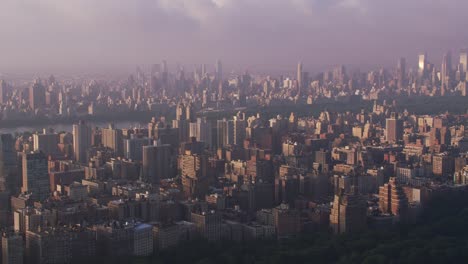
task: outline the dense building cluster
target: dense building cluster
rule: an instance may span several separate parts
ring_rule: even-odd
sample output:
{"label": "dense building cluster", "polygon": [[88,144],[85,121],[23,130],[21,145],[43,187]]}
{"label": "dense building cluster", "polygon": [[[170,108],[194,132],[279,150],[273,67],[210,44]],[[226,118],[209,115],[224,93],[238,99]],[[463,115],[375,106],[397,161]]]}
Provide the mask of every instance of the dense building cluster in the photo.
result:
{"label": "dense building cluster", "polygon": [[[60,82],[52,77],[46,81],[37,80],[28,88],[0,83],[0,101],[3,120],[48,116],[86,117],[105,112],[119,114],[153,110],[154,116],[147,125],[134,128],[97,127],[86,121],[77,121],[69,132],[46,129],[42,131],[0,135],[0,215],[2,263],[65,263],[98,255],[147,256],[194,239],[243,241],[266,239],[284,239],[320,230],[338,233],[358,232],[368,229],[386,229],[398,223],[413,223],[435,195],[465,190],[468,183],[468,116],[449,113],[431,115],[399,111],[398,101],[383,100],[395,94],[411,96],[466,96],[467,53],[462,51],[459,64],[453,69],[450,54],[445,55],[440,71],[421,53],[416,71],[407,71],[405,59],[400,59],[393,75],[385,70],[348,74],[343,66],[310,78],[299,63],[296,78],[253,77],[247,73],[234,78],[223,76],[221,61],[217,62],[214,74],[207,73],[206,65],[196,69],[191,77],[186,77],[182,68],[174,75],[170,74],[166,63],[154,66],[148,78],[140,68],[135,76],[121,82]],[[324,98],[351,103],[355,100],[374,100],[371,110],[335,112],[324,109],[316,116],[301,116],[296,113],[286,113],[271,118],[259,113],[249,115],[249,106],[279,104],[289,101],[306,106]],[[203,114],[231,108],[236,114],[213,118]],[[161,108],[176,109],[174,118],[162,115]]]}

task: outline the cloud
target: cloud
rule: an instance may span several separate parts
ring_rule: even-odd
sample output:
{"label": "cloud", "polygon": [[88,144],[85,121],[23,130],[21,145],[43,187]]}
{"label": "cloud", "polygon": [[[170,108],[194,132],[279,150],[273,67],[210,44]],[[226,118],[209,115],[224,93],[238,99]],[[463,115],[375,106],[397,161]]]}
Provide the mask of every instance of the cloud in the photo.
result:
{"label": "cloud", "polygon": [[345,63],[361,65],[394,63],[399,56],[415,56],[421,50],[426,50],[436,58],[446,50],[462,48],[468,43],[468,35],[463,31],[468,25],[464,10],[468,9],[468,2],[460,0],[288,0],[68,0],[1,0],[0,33],[2,40],[0,47],[0,69],[53,67],[58,68],[65,66],[86,68],[122,65],[149,64],[165,59],[173,63],[205,63],[220,58],[234,65],[256,65],[268,67],[280,67],[275,65],[293,65],[299,58],[309,67]]}

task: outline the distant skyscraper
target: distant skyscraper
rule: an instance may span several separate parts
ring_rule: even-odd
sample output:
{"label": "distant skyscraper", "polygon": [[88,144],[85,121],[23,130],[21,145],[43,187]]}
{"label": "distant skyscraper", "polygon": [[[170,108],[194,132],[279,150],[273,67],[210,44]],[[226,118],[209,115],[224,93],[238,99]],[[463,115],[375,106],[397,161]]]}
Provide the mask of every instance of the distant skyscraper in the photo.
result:
{"label": "distant skyscraper", "polygon": [[31,197],[35,200],[41,200],[45,199],[49,196],[50,190],[50,183],[48,171],[48,161],[46,156],[41,152],[36,153],[22,153],[22,173],[23,183],[22,192],[26,192],[31,193]]}
{"label": "distant skyscraper", "polygon": [[397,69],[397,76],[398,84],[400,87],[405,84],[404,83],[406,78],[406,60],[405,58],[401,58],[398,60]]}
{"label": "distant skyscraper", "polygon": [[0,104],[4,104],[6,102],[7,98],[6,99],[7,86],[6,82],[4,80],[0,80]]}
{"label": "distant skyscraper", "polygon": [[446,52],[448,53],[444,54],[441,69],[441,75],[440,73],[441,79],[441,96],[443,96],[446,94],[446,90],[448,89],[450,85],[451,69],[451,54],[450,52]]}
{"label": "distant skyscraper", "polygon": [[81,163],[87,163],[88,160],[87,153],[91,145],[92,130],[91,129],[84,121],[81,121],[77,124],[73,125],[73,138],[74,156],[75,160]]}
{"label": "distant skyscraper", "polygon": [[220,60],[217,60],[216,65],[216,79],[220,82],[224,81],[223,80],[223,73],[222,64]]}
{"label": "distant skyscraper", "polygon": [[41,107],[45,105],[46,97],[45,99],[46,90],[45,88],[39,80],[35,80],[34,84],[29,88],[29,99],[30,107],[31,109],[35,109]]}
{"label": "distant skyscraper", "polygon": [[298,89],[304,88],[303,87],[303,67],[302,62],[299,62],[297,66],[297,77]]}
{"label": "distant skyscraper", "polygon": [[418,73],[420,77],[423,77],[425,73],[426,69],[427,59],[427,55],[424,51],[424,53],[420,53],[418,57]]}
{"label": "distant skyscraper", "polygon": [[462,50],[460,54],[460,65],[462,65],[462,71],[465,75],[467,73],[468,65],[468,54],[467,50]]}

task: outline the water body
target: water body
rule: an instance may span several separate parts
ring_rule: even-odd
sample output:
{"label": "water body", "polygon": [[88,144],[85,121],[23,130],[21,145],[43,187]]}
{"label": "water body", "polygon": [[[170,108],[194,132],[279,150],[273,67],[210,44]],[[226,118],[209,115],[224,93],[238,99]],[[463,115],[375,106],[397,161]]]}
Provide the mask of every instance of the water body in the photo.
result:
{"label": "water body", "polygon": [[[51,128],[58,132],[64,131],[68,132],[72,132],[73,124],[55,124],[51,125],[47,125],[43,126],[39,125],[28,126],[28,125],[11,128],[0,128],[0,134],[11,133],[9,134],[28,132],[42,131],[45,128]],[[116,128],[122,129],[129,128],[146,128],[148,122],[142,122],[120,121],[112,122]],[[98,127],[103,128],[108,126],[110,122],[102,122],[104,121],[94,122],[90,121],[86,122],[93,127]]]}

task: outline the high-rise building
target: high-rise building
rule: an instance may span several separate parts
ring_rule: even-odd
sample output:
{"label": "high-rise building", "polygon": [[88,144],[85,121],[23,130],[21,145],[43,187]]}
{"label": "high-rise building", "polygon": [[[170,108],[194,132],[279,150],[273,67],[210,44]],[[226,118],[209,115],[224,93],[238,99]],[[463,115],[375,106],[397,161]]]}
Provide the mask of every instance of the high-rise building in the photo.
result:
{"label": "high-rise building", "polygon": [[222,236],[222,218],[220,214],[214,211],[209,212],[195,213],[191,213],[191,220],[195,225],[197,231],[201,236],[210,241],[219,241]]}
{"label": "high-rise building", "polygon": [[386,118],[386,124],[385,137],[388,142],[396,142],[403,139],[403,121],[397,117],[395,113],[392,113],[390,118]]}
{"label": "high-rise building", "polygon": [[427,55],[424,51],[424,53],[420,53],[418,57],[418,73],[420,77],[424,77],[424,76],[426,72],[427,59]]}
{"label": "high-rise building", "polygon": [[232,132],[233,139],[232,137],[232,144],[240,146],[242,146],[246,137],[246,130],[247,124],[246,120],[240,119],[239,117],[235,116],[232,122],[233,126],[232,127],[233,131]]}
{"label": "high-rise building", "polygon": [[33,135],[34,152],[35,151],[41,151],[46,155],[53,155],[58,153],[58,151],[59,135],[52,130],[48,131],[47,129],[44,129],[42,134],[37,133]]}
{"label": "high-rise building", "polygon": [[0,192],[6,191],[10,193],[16,193],[19,189],[20,183],[18,175],[17,159],[17,155],[15,149],[15,140],[11,134],[1,134],[0,137]]}
{"label": "high-rise building", "polygon": [[114,155],[118,157],[123,155],[123,137],[122,130],[118,129],[115,128],[113,124],[110,124],[108,128],[106,128],[102,129],[101,133],[102,137],[102,142],[103,146],[108,148],[114,151]]}
{"label": "high-rise building", "polygon": [[130,139],[125,139],[124,142],[124,154],[125,158],[131,160],[136,161],[140,161],[140,163],[143,159],[143,147],[151,145],[152,140],[146,137],[142,138],[139,138],[132,134]]}
{"label": "high-rise building", "polygon": [[223,80],[223,73],[222,64],[220,60],[218,59],[215,66],[216,75],[216,79],[220,82],[224,81]]}
{"label": "high-rise building", "polygon": [[452,53],[448,52],[445,55],[444,53],[441,69],[440,79],[441,83],[440,94],[441,96],[445,96],[446,92],[446,90],[450,88],[451,76],[451,54]]}
{"label": "high-rise building", "polygon": [[468,68],[468,51],[465,49],[463,49],[460,53],[460,59],[459,64],[461,67],[461,74],[462,80],[466,80],[466,76]]}
{"label": "high-rise building", "polygon": [[217,123],[216,131],[217,141],[217,148],[221,148],[227,145],[229,145],[229,121],[228,121],[225,119],[221,120],[218,120]]}
{"label": "high-rise building", "polygon": [[[96,235],[94,231],[78,227],[63,227],[59,228],[45,228],[41,230],[26,232],[26,245],[25,249],[26,253],[26,263],[70,263],[73,261],[83,258],[88,258],[96,255]],[[112,252],[115,254],[118,252]]]}
{"label": "high-rise building", "polygon": [[210,122],[205,119],[207,118],[198,118],[196,123],[191,123],[190,126],[190,138],[195,137],[197,141],[202,142],[204,142],[206,146],[211,148],[213,144],[212,141],[212,127]]}
{"label": "high-rise building", "polygon": [[46,89],[45,88],[39,80],[35,80],[34,84],[29,88],[29,100],[30,108],[33,109],[39,108],[45,106]]}
{"label": "high-rise building", "polygon": [[367,205],[366,200],[359,195],[355,193],[344,193],[342,190],[340,194],[336,194],[334,200],[333,205],[330,216],[330,224],[333,230],[336,234],[348,232],[353,232],[351,233],[359,232],[365,229],[367,224]]}
{"label": "high-rise building", "polygon": [[385,184],[379,188],[379,208],[382,213],[405,217],[407,212],[408,206],[408,200],[401,186],[396,182],[396,178],[392,177],[389,182]]}
{"label": "high-rise building", "polygon": [[401,87],[405,84],[406,76],[406,59],[404,58],[399,58],[397,66],[397,79],[399,87]]}
{"label": "high-rise building", "polygon": [[24,252],[23,239],[21,235],[14,233],[3,233],[1,247],[2,245],[2,264],[23,264],[24,258]]}
{"label": "high-rise building", "polygon": [[450,156],[445,153],[440,153],[442,154],[434,155],[433,158],[433,162],[432,160],[433,166],[433,174],[439,176],[446,176],[453,175],[454,171],[454,161],[453,157]]}
{"label": "high-rise building", "polygon": [[6,98],[7,92],[7,84],[4,80],[0,80],[0,104],[2,104],[6,103],[7,97]]}
{"label": "high-rise building", "polygon": [[171,146],[167,144],[160,144],[157,141],[155,145],[147,146],[143,147],[143,165],[142,177],[143,181],[154,184],[159,184],[160,180],[172,177],[171,172]]}
{"label": "high-rise building", "polygon": [[48,171],[48,161],[46,156],[41,152],[36,153],[32,152],[30,153],[22,153],[22,174],[23,183],[22,192],[31,193],[31,197],[35,200],[41,200],[45,199],[49,196],[50,190],[50,181]]}
{"label": "high-rise building", "polygon": [[303,67],[302,62],[299,62],[297,66],[297,78],[298,88],[299,90],[303,88]]}
{"label": "high-rise building", "polygon": [[74,125],[73,126],[73,138],[74,156],[75,160],[81,163],[87,163],[88,159],[88,155],[87,153],[91,145],[92,130],[91,129],[84,121],[79,121],[79,123]]}
{"label": "high-rise building", "polygon": [[202,198],[207,193],[210,182],[208,175],[208,157],[205,155],[201,155],[188,153],[179,156],[179,164],[181,173],[183,189],[186,198],[195,197]]}

